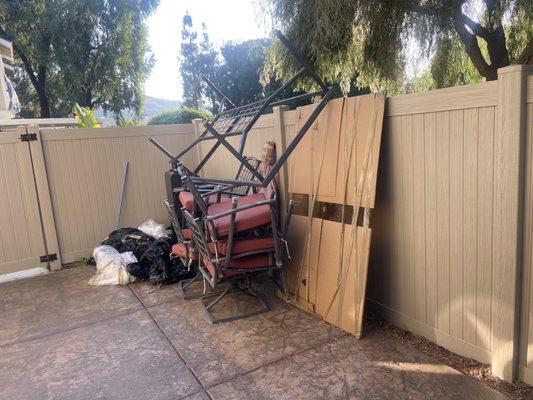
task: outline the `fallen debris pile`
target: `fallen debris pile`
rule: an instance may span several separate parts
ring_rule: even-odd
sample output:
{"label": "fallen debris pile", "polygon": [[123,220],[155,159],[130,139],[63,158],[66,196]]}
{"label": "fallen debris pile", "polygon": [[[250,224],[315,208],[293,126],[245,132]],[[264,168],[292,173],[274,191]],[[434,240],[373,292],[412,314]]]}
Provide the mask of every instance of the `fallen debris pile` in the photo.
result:
{"label": "fallen debris pile", "polygon": [[175,243],[175,239],[167,237],[163,237],[153,241],[147,245],[144,252],[140,257],[138,262],[130,264],[126,267],[129,273],[139,279],[147,279],[153,284],[166,284],[173,283],[185,278],[190,277],[188,271],[179,258],[175,258],[170,256],[173,243]]}
{"label": "fallen debris pile", "polygon": [[[191,277],[192,273],[183,264],[179,258],[171,257],[171,248],[176,239],[171,237],[168,230],[162,224],[158,224],[152,220],[148,220],[136,228],[131,227],[121,228],[110,233],[93,252],[93,256],[89,263],[97,266],[97,273],[89,282],[94,285],[122,285],[127,284],[135,279],[148,280],[154,284],[170,284]],[[105,254],[110,254],[109,249],[114,250],[113,257],[101,259],[102,248]],[[101,276],[105,270],[105,279]]]}

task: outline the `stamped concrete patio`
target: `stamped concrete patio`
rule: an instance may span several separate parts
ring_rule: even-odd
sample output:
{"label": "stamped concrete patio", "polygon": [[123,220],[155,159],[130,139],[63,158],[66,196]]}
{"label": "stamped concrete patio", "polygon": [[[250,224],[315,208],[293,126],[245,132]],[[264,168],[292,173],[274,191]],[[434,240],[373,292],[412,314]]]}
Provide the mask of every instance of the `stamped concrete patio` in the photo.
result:
{"label": "stamped concrete patio", "polygon": [[248,319],[217,325],[209,323],[195,300],[184,301],[176,296],[175,285],[159,288],[146,283],[137,283],[127,287],[91,287],[86,283],[92,274],[91,267],[77,267],[49,275],[0,285],[0,399],[18,400],[33,399],[159,399],[394,399],[503,399],[502,395],[446,366],[387,335],[380,328],[370,328],[360,341],[270,295],[268,299],[272,308],[270,312]]}

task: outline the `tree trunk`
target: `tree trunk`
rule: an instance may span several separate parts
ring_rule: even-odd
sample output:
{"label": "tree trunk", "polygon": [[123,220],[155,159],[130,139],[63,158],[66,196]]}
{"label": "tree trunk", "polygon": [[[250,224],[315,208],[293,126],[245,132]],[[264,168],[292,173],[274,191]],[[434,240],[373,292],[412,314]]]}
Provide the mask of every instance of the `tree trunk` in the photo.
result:
{"label": "tree trunk", "polygon": [[477,43],[476,36],[469,33],[464,28],[465,33],[458,30],[459,36],[462,42],[465,47],[466,52],[473,64],[480,74],[482,76],[488,81],[497,80],[497,69],[487,63],[482,54]]}
{"label": "tree trunk", "polygon": [[40,110],[40,118],[50,118],[51,116],[49,102],[46,91],[46,67],[40,67],[37,76],[37,80],[34,85],[39,98]]}
{"label": "tree trunk", "polygon": [[491,64],[495,69],[501,68],[509,65],[509,54],[506,45],[506,40],[505,36],[504,29],[501,22],[498,27],[492,32],[491,32],[487,41],[487,46]]}
{"label": "tree trunk", "polygon": [[[39,67],[37,76],[35,75],[33,67],[31,63],[25,53],[21,51],[19,47],[13,42],[13,47],[15,51],[21,59],[25,69],[34,88],[38,96],[39,100],[40,110],[40,114],[41,118],[50,118],[51,116],[50,107],[45,85],[46,81],[46,67],[43,66]],[[1,28],[0,32],[4,32]]]}
{"label": "tree trunk", "polygon": [[82,107],[93,108],[93,101],[92,90],[93,89],[89,88],[85,90],[83,95],[83,99],[80,104]]}
{"label": "tree trunk", "polygon": [[[464,15],[460,4],[454,11],[453,17],[455,29],[459,37],[465,48],[466,52],[473,64],[481,75],[488,81],[497,79],[497,70],[508,65],[509,65],[509,54],[506,45],[505,35],[503,27],[500,22],[496,28],[489,27],[488,29]],[[482,39],[486,42],[490,60],[490,64],[485,59],[478,44],[478,37]]]}
{"label": "tree trunk", "polygon": [[45,94],[38,90],[37,93],[38,93],[40,109],[40,117],[43,118],[51,118],[51,115],[48,100],[46,94]]}

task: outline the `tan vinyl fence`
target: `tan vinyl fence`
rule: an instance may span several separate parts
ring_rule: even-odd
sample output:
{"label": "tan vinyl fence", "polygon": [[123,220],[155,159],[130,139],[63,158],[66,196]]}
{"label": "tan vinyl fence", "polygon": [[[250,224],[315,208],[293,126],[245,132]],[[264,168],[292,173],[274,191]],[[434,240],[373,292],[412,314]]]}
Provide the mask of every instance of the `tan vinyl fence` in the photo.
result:
{"label": "tan vinyl fence", "polygon": [[[389,98],[386,106],[379,171],[367,294],[367,307],[400,326],[422,335],[455,352],[491,364],[496,375],[511,381],[516,375],[533,384],[533,76],[530,68],[513,66],[500,70],[498,81]],[[56,253],[62,263],[81,259],[113,228],[123,163],[128,159],[131,169],[127,184],[124,225],[136,225],[148,218],[166,221],[161,201],[166,197],[163,176],[169,161],[145,139],[152,134],[173,152],[190,143],[201,127],[197,123],[177,126],[129,128],[82,129],[62,131],[32,128],[38,140],[21,144],[12,134],[0,134],[0,185],[10,190],[0,193],[0,252],[0,274],[13,269],[19,259],[24,269],[34,264],[45,246],[46,253]],[[245,153],[260,157],[263,141],[273,138],[280,151],[294,136],[298,112],[276,108],[273,114],[261,117],[250,136]],[[235,176],[238,167],[233,158],[222,146],[204,170],[205,176],[230,178]],[[297,162],[281,170],[280,185],[286,200],[290,168],[307,168]],[[46,241],[42,241],[29,222],[41,218]],[[204,144],[199,152],[191,152],[185,163],[194,163],[210,149]],[[20,171],[33,164],[34,172]],[[40,210],[32,206],[37,196]],[[37,190],[31,188],[31,179],[35,179]],[[58,260],[49,265],[58,268]]]}
{"label": "tan vinyl fence", "polygon": [[[147,140],[148,136],[152,136],[171,151],[176,152],[194,139],[194,129],[192,124],[178,125],[89,129],[68,129],[40,128],[34,124],[8,133],[0,133],[0,186],[5,189],[0,192],[0,275],[41,266],[47,262],[51,269],[59,269],[61,263],[77,261],[90,255],[94,247],[114,229],[124,164],[128,160],[129,166],[122,217],[122,226],[136,226],[150,218],[167,224],[167,218],[162,201],[167,198],[163,173],[169,169],[168,159]],[[195,153],[191,153],[184,161],[188,166],[196,163]]]}
{"label": "tan vinyl fence", "polygon": [[[455,352],[491,364],[496,375],[509,380],[515,376],[518,350],[520,355],[519,376],[533,384],[533,334],[531,269],[532,225],[531,131],[533,79],[530,68],[514,66],[500,70],[498,81],[389,98],[383,136],[372,254],[370,258],[368,289],[368,306],[397,325],[422,335]],[[517,311],[522,307],[522,318]]]}
{"label": "tan vinyl fence", "polygon": [[523,146],[524,146],[525,158],[523,170],[524,172],[524,199],[523,222],[522,272],[519,276],[519,282],[522,288],[520,305],[521,309],[520,319],[519,366],[518,375],[526,382],[533,384],[533,79],[532,72],[529,71],[524,96],[526,100],[525,110],[521,109],[525,116],[523,131],[525,136]]}
{"label": "tan vinyl fence", "polygon": [[20,138],[21,134],[25,134],[25,130],[15,130],[7,133],[0,133],[0,274],[7,274],[19,271],[42,267],[40,257],[46,253],[41,227],[37,195],[30,152],[30,143],[21,141]]}
{"label": "tan vinyl fence", "polygon": [[[125,161],[129,162],[122,219],[122,226],[137,226],[148,218],[152,218],[157,221],[167,221],[166,212],[161,202],[167,197],[163,175],[169,168],[168,158],[147,141],[147,136],[152,136],[168,149],[174,152],[191,142],[195,136],[191,124],[179,125],[135,127],[118,127],[114,128],[65,130],[41,129],[42,147],[46,164],[61,256],[64,263],[75,261],[90,254],[95,245],[114,229],[116,213]],[[190,165],[195,162],[193,152],[184,160],[185,164]]]}

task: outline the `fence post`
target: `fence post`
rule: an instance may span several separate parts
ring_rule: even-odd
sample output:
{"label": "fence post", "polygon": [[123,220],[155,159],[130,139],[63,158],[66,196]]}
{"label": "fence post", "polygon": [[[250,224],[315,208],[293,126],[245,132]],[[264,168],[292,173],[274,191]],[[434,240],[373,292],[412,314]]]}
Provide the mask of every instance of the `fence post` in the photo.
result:
{"label": "fence post", "polygon": [[39,210],[43,233],[43,237],[46,251],[48,255],[55,254],[57,258],[49,260],[49,266],[52,271],[61,269],[61,258],[59,249],[57,233],[53,211],[48,179],[45,164],[39,126],[35,125],[28,125],[26,128],[27,133],[36,135],[36,140],[30,141],[30,152],[33,165],[33,171],[35,182]]}
{"label": "fence post", "polygon": [[[276,143],[276,156],[279,157],[286,150],[287,142],[284,117],[284,112],[290,109],[288,106],[277,106],[273,108],[274,128],[274,139]],[[288,168],[288,161],[282,167],[278,175],[278,183],[279,189],[281,221],[285,220],[287,204],[289,179]]]}
{"label": "fence post", "polygon": [[[195,133],[195,139],[198,139],[201,134],[204,130],[203,123],[204,120],[200,118],[196,118],[192,120],[192,121]],[[202,143],[203,142],[201,142],[197,144],[196,149],[197,159],[197,163],[199,163],[202,159],[203,158],[201,149]],[[203,171],[199,171],[199,175],[203,177],[204,176],[203,169],[201,170]]]}
{"label": "fence post", "polygon": [[496,127],[494,141],[494,185],[493,214],[494,228],[493,232],[492,309],[492,337],[491,362],[494,375],[511,382],[516,378],[518,358],[518,339],[520,312],[522,235],[524,158],[525,142],[525,126],[526,66],[516,65],[498,69],[498,103],[496,111]]}

